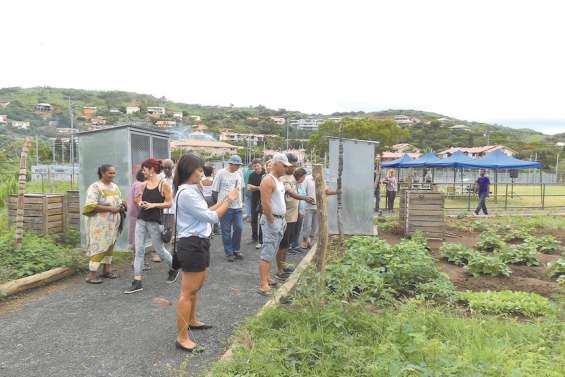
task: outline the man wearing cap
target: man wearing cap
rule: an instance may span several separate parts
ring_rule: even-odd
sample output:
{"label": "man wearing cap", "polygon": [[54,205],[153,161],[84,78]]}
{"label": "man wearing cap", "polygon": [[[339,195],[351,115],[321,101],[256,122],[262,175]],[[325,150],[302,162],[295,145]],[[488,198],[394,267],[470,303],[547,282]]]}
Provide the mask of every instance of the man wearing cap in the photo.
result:
{"label": "man wearing cap", "polygon": [[303,200],[310,204],[315,202],[312,197],[300,195],[298,193],[298,184],[293,174],[298,164],[298,158],[292,153],[285,154],[290,165],[286,169],[286,174],[279,179],[283,183],[285,190],[285,197],[286,211],[285,218],[287,225],[285,232],[281,241],[277,255],[277,272],[276,277],[280,280],[285,280],[289,273],[294,270],[290,267],[285,267],[286,257],[288,249],[290,245],[290,241],[298,230],[297,225],[299,210],[299,201]]}
{"label": "man wearing cap", "polygon": [[283,184],[279,178],[286,174],[286,169],[291,166],[286,156],[281,153],[275,153],[271,162],[271,168],[269,172],[262,180],[259,187],[263,214],[260,221],[263,238],[263,243],[261,248],[259,270],[260,280],[260,284],[257,292],[262,295],[267,296],[272,293],[272,288],[277,285],[270,277],[270,272],[273,260],[277,253],[279,246],[284,234],[285,224],[286,205],[285,200],[285,189]]}
{"label": "man wearing cap", "polygon": [[[224,249],[228,261],[232,262],[236,259],[241,259],[243,258],[240,252],[241,235],[243,226],[242,213],[242,198],[240,193],[239,200],[233,201],[225,215],[220,219]],[[212,186],[212,194],[215,201],[222,201],[228,194],[236,188],[242,189],[243,185],[243,179],[242,174],[238,171],[243,162],[238,155],[232,155],[228,161],[228,166],[220,170],[214,179]]]}

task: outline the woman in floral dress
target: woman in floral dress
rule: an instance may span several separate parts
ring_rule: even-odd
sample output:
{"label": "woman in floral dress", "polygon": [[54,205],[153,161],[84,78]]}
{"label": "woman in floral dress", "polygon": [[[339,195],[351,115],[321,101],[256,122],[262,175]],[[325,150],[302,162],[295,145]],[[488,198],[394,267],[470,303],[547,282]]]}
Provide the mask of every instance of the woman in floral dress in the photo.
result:
{"label": "woman in floral dress", "polygon": [[[115,168],[110,165],[103,165],[98,168],[99,181],[95,182],[89,186],[86,196],[86,200],[82,212],[86,216],[87,248],[87,254],[90,258],[88,275],[86,279],[86,283],[97,284],[103,283],[99,277],[113,279],[118,277],[110,271],[113,249],[119,234],[119,230],[122,214],[119,213],[127,206],[121,197],[121,193],[118,187],[113,181],[116,174]],[[103,272],[98,278],[97,271],[101,263],[103,266]]]}

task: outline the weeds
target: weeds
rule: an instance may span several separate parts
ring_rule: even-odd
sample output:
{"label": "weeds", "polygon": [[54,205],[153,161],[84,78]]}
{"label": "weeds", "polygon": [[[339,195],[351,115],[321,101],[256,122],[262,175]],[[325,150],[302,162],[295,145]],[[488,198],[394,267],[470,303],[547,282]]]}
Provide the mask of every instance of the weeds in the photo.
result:
{"label": "weeds", "polygon": [[471,257],[477,252],[469,248],[462,244],[456,243],[443,243],[440,249],[440,254],[450,262],[458,266],[462,266],[466,265]]}
{"label": "weeds", "polygon": [[510,277],[511,271],[505,262],[501,259],[499,255],[484,255],[477,253],[472,256],[468,263],[465,267],[465,271],[475,277],[482,275],[501,276],[499,275]]}
{"label": "weeds", "polygon": [[475,246],[476,249],[484,251],[490,252],[501,249],[505,244],[502,238],[497,234],[495,230],[488,230],[481,233],[480,237]]}
{"label": "weeds", "polygon": [[509,264],[521,264],[529,266],[539,266],[538,253],[535,246],[527,243],[518,245],[508,246],[499,251],[498,254],[503,262]]}

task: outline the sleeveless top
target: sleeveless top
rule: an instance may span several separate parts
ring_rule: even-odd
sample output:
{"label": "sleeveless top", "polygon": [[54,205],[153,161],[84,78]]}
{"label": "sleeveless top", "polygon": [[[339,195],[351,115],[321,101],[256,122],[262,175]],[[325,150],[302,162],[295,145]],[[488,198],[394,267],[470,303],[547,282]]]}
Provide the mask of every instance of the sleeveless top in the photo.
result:
{"label": "sleeveless top", "polygon": [[269,174],[273,179],[276,184],[276,189],[272,192],[271,197],[271,206],[273,215],[281,216],[285,216],[286,210],[285,195],[285,191],[284,184],[277,179],[276,177],[271,174]]}
{"label": "sleeveless top", "polygon": [[[149,189],[146,187],[142,194],[142,201],[150,203],[164,203],[165,199],[160,190],[162,187],[162,181],[160,181],[158,185],[153,189]],[[158,208],[144,209],[142,207],[138,218],[148,222],[154,222],[161,223],[161,217],[162,209]]]}

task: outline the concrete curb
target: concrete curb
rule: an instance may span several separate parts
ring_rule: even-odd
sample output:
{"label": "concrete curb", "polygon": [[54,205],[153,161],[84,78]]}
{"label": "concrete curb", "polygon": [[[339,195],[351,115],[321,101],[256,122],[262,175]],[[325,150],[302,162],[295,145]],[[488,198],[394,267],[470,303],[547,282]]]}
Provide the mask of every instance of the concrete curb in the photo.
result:
{"label": "concrete curb", "polygon": [[[316,254],[317,244],[314,244],[309,251],[304,257],[284,284],[277,289],[270,300],[266,303],[263,306],[255,315],[255,317],[261,316],[265,311],[268,308],[278,305],[282,299],[287,297],[294,288],[303,272],[310,266]],[[227,350],[216,362],[227,361],[233,357],[233,351],[235,344],[232,344]],[[212,372],[210,372],[206,375],[209,377],[213,376]]]}
{"label": "concrete curb", "polygon": [[4,298],[26,290],[50,283],[64,278],[74,273],[74,270],[64,267],[59,267],[47,271],[30,276],[10,281],[1,285],[0,286],[0,297]]}

